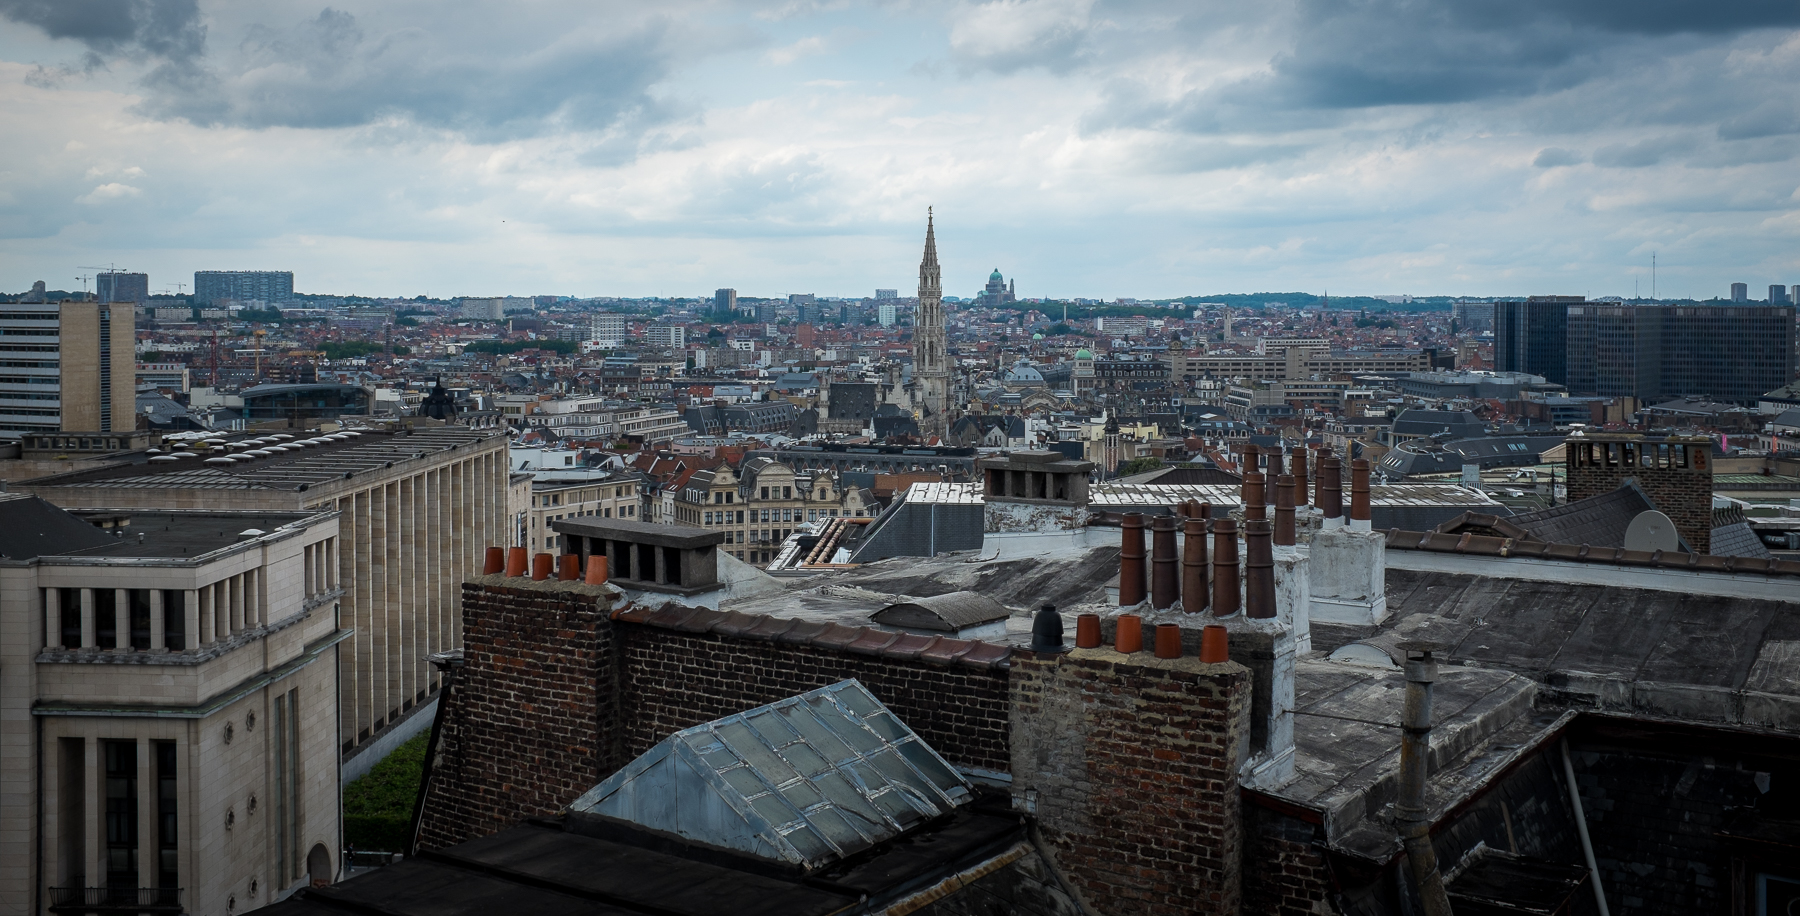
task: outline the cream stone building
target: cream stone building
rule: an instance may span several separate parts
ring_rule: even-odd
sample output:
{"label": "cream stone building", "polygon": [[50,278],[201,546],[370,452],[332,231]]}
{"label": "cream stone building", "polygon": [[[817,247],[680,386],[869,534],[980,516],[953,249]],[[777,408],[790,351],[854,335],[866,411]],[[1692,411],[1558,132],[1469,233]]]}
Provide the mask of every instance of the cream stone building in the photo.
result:
{"label": "cream stone building", "polygon": [[232,913],[266,904],[310,880],[335,878],[340,845],[337,662],[351,632],[341,620],[339,512],[85,510],[77,517],[29,495],[0,497],[0,710],[0,912]]}
{"label": "cream stone building", "polygon": [[856,487],[845,488],[836,476],[826,472],[797,473],[786,464],[762,457],[747,459],[738,471],[727,465],[694,473],[677,495],[676,517],[683,523],[725,532],[726,542],[719,548],[753,565],[773,562],[783,540],[800,524],[838,517],[874,517],[881,509],[870,491]]}
{"label": "cream stone building", "polygon": [[108,466],[12,484],[14,491],[34,493],[64,508],[187,509],[300,512],[335,510],[341,514],[341,544],[332,557],[342,589],[343,625],[354,632],[339,654],[339,745],[351,772],[366,767],[365,748],[376,756],[429,719],[414,715],[435,703],[440,680],[424,656],[460,646],[460,582],[478,571],[484,546],[506,542],[512,523],[504,436],[497,431],[445,426],[391,431],[346,430],[326,435],[299,431],[202,441],[174,454],[135,455]]}

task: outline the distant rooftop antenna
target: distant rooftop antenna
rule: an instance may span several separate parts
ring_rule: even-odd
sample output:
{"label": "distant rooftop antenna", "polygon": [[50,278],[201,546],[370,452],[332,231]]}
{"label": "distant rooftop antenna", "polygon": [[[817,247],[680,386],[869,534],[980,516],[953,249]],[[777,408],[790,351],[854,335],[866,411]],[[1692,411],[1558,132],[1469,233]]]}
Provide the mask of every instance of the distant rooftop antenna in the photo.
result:
{"label": "distant rooftop antenna", "polygon": [[1657,301],[1658,297],[1656,280],[1657,266],[1657,254],[1653,250],[1653,289],[1652,300]]}

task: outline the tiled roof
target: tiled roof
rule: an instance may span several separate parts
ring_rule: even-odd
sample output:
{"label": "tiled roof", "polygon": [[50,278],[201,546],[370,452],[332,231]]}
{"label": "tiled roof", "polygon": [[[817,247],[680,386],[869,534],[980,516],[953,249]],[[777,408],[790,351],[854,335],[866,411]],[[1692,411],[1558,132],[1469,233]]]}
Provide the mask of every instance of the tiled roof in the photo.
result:
{"label": "tiled roof", "polygon": [[1516,557],[1684,570],[1701,572],[1750,573],[1800,577],[1800,561],[1706,555],[1678,552],[1626,550],[1622,548],[1553,543],[1504,537],[1479,535],[1469,532],[1459,534],[1392,529],[1386,531],[1386,546],[1390,549],[1409,550],[1497,557]]}
{"label": "tiled roof", "polygon": [[1627,528],[1639,514],[1658,508],[1637,486],[1628,484],[1610,491],[1558,506],[1510,517],[1509,521],[1541,541],[1566,544],[1585,544],[1597,547],[1623,547]]}

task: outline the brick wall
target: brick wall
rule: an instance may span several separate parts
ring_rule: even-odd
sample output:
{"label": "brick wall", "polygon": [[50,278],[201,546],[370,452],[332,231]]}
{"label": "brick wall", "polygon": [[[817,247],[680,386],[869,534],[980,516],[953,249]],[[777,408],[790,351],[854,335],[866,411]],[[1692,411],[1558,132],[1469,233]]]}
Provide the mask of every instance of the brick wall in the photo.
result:
{"label": "brick wall", "polygon": [[[1244,808],[1245,858],[1249,865],[1244,872],[1243,912],[1247,914],[1278,914],[1282,916],[1311,916],[1320,912],[1319,903],[1327,900],[1332,888],[1332,880],[1323,845],[1323,827],[1295,817],[1252,804]],[[1335,911],[1328,902],[1323,912]]]}
{"label": "brick wall", "polygon": [[856,678],[951,763],[1001,772],[1009,769],[1007,669],[943,665],[710,633],[690,634],[644,624],[616,623],[621,659],[620,690],[625,747],[622,763],[636,757],[673,732],[849,678]]}
{"label": "brick wall", "polygon": [[601,727],[618,719],[616,691],[599,688],[615,679],[609,600],[600,588],[550,581],[540,583],[494,576],[463,584],[464,669],[455,677],[448,701],[440,706],[438,754],[421,824],[419,845],[435,848],[490,834],[527,817],[555,813],[625,762],[617,756],[616,727]]}
{"label": "brick wall", "polygon": [[1731,759],[1728,753],[1719,757],[1647,752],[1618,748],[1583,749],[1575,744],[1573,762],[1591,839],[1611,912],[1621,915],[1727,913],[1732,900],[1731,857],[1716,835],[1730,808],[1755,806],[1762,795],[1756,784],[1755,764]]}
{"label": "brick wall", "polygon": [[1061,866],[1091,908],[1111,916],[1168,916],[1240,912],[1242,830],[1237,771],[1244,756],[1249,727],[1249,671],[1236,663],[1202,664],[1193,658],[1161,660],[1144,653],[1121,655],[1105,648],[1056,655],[1014,654],[1011,680],[1013,713],[1012,775],[1015,804],[1035,815]]}
{"label": "brick wall", "polygon": [[1668,515],[1681,535],[1697,553],[1709,553],[1712,524],[1713,478],[1707,469],[1587,466],[1577,465],[1571,457],[1566,466],[1568,497],[1572,501],[1612,491],[1622,485],[1627,478],[1633,479],[1660,511]]}

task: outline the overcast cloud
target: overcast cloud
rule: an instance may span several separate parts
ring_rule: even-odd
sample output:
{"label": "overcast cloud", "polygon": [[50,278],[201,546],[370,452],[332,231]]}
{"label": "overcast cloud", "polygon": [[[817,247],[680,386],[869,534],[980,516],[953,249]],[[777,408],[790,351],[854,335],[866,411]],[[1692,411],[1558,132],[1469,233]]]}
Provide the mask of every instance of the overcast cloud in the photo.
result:
{"label": "overcast cloud", "polygon": [[1800,3],[1594,0],[1290,0],[1270,3],[1007,0],[985,3],[598,3],[575,0],[384,4],[159,0],[0,0],[0,112],[15,135],[0,169],[0,291],[76,285],[80,265],[120,263],[171,289],[198,269],[291,268],[302,291],[384,294],[699,294],[730,285],[748,295],[853,294],[914,283],[925,206],[936,205],[948,293],[972,294],[996,266],[1026,295],[1151,297],[1227,291],[1628,295],[1655,251],[1664,294],[1721,295],[1730,281],[1800,283]]}

